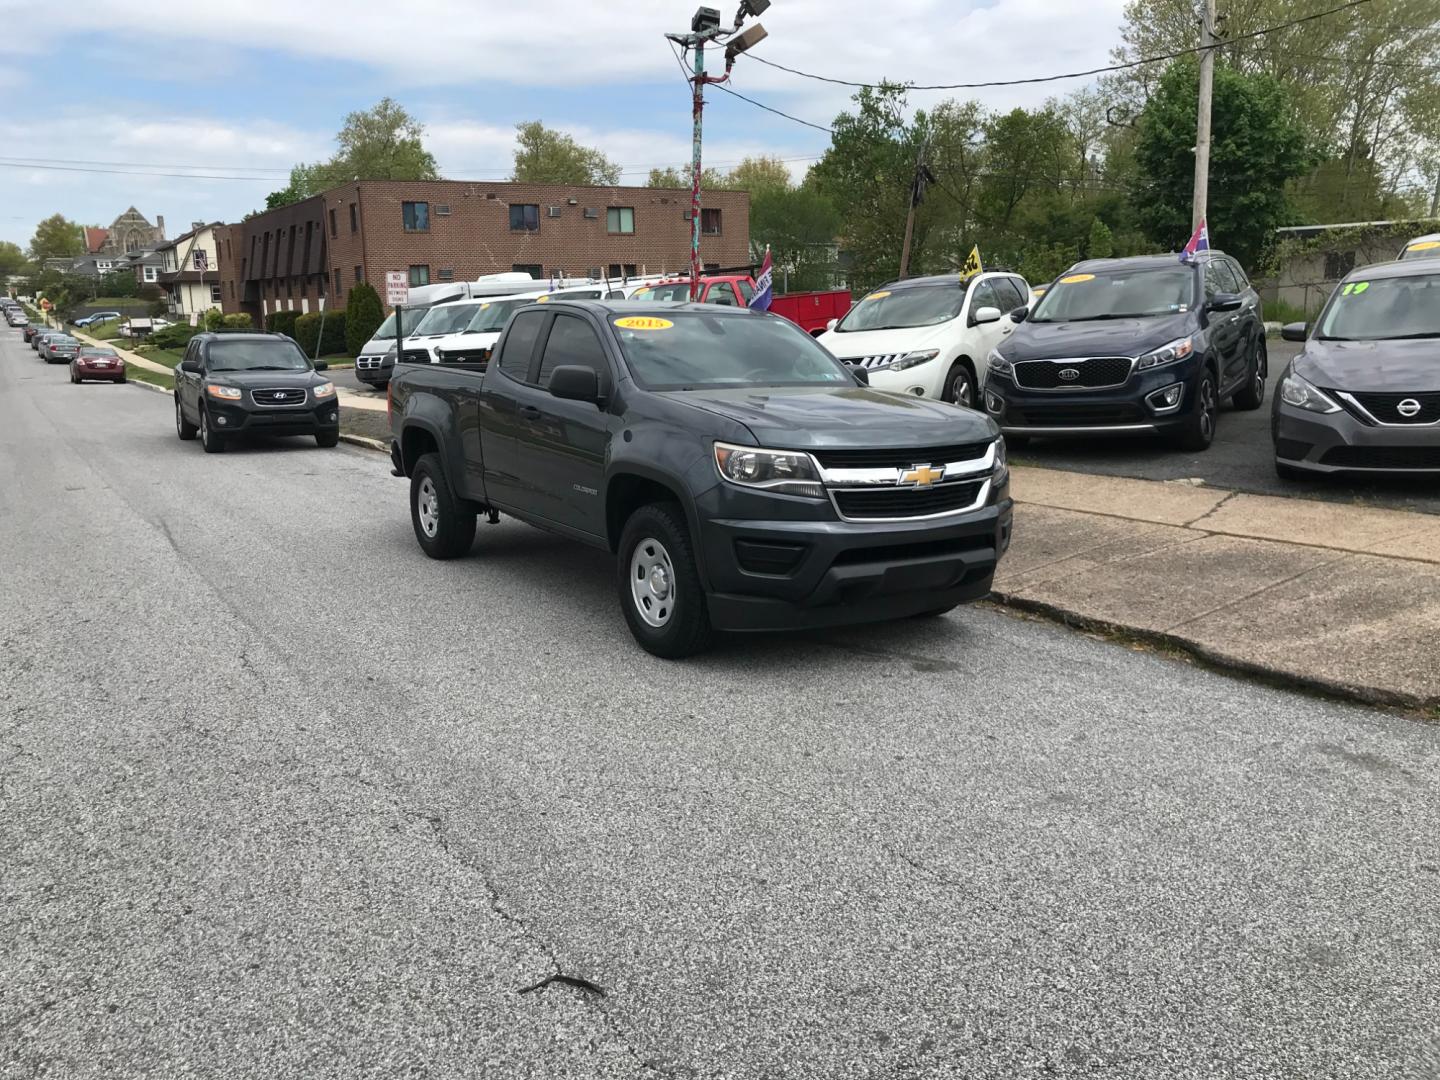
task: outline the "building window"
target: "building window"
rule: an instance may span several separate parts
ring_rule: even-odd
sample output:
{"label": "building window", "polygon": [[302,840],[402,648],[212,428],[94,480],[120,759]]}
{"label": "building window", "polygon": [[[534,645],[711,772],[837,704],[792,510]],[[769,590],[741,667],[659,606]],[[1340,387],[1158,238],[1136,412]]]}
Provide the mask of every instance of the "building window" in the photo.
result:
{"label": "building window", "polygon": [[352,234],[358,232],[358,214],[357,203],[353,202],[349,204],[350,228]]}
{"label": "building window", "polygon": [[338,237],[336,210],[332,207],[329,211],[329,225],[331,238]]}
{"label": "building window", "polygon": [[219,285],[211,285],[210,290],[211,303],[216,304],[220,304],[223,300],[223,295]]}
{"label": "building window", "polygon": [[721,210],[717,208],[701,208],[701,233],[707,235],[721,235]]}
{"label": "building window", "polygon": [[428,285],[430,282],[429,265],[411,265],[409,268],[409,283],[411,287]]}
{"label": "building window", "polygon": [[358,265],[353,268],[353,281],[358,284],[364,280],[363,267]]}
{"label": "building window", "polygon": [[511,204],[509,208],[510,222],[510,230],[515,231],[535,232],[539,230],[539,204]]}
{"label": "building window", "polygon": [[607,209],[607,232],[613,234],[634,234],[634,210],[630,207],[612,207]]}
{"label": "building window", "polygon": [[337,267],[333,269],[333,281],[334,289],[337,295],[342,292],[343,286],[340,268]]}
{"label": "building window", "polygon": [[425,202],[411,202],[407,201],[402,203],[403,221],[404,230],[408,232],[429,232],[429,204]]}
{"label": "building window", "polygon": [[539,264],[512,264],[512,272],[525,273],[537,280],[544,278],[543,266]]}

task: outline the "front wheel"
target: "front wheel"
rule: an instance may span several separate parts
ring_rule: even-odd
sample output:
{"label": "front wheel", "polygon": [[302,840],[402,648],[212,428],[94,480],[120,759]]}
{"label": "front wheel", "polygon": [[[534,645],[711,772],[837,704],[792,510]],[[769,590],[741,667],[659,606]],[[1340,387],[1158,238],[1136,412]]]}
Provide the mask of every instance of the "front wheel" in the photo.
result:
{"label": "front wheel", "polygon": [[476,528],[476,512],[452,494],[445,478],[439,454],[429,453],[419,457],[411,478],[411,500],[412,523],[416,537],[422,549],[429,557],[439,560],[456,558],[467,554],[473,542]]}
{"label": "front wheel", "polygon": [[947,374],[942,396],[945,401],[971,409],[975,409],[975,394],[974,377],[968,365],[962,360],[956,360]]}
{"label": "front wheel", "polygon": [[338,445],[339,441],[339,431],[331,431],[329,432],[320,432],[315,435],[317,446],[321,448],[332,448]]}
{"label": "front wheel", "polygon": [[206,453],[221,453],[225,448],[224,437],[214,430],[208,414],[208,410],[202,407],[200,414],[200,420],[198,431],[202,447]]}
{"label": "front wheel", "polygon": [[704,651],[708,647],[713,633],[683,511],[674,503],[657,503],[644,506],[632,513],[623,530],[618,553],[617,580],[620,603],[632,635],[642,648],[660,658],[679,659]]}
{"label": "front wheel", "polygon": [[1205,368],[1196,390],[1196,399],[1194,410],[1185,425],[1175,437],[1175,443],[1180,450],[1198,452],[1208,449],[1214,438],[1218,405],[1214,377],[1209,368]]}
{"label": "front wheel", "polygon": [[178,437],[184,441],[195,440],[198,429],[196,425],[191,423],[184,417],[178,394],[174,399],[176,428]]}

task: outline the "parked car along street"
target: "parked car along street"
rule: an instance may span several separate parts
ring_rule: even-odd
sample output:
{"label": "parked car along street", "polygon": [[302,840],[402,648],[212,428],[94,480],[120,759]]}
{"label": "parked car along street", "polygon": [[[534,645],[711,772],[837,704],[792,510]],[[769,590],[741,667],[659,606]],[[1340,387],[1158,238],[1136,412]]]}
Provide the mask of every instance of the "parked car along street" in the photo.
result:
{"label": "parked car along street", "polygon": [[61,332],[52,332],[44,336],[38,351],[40,358],[47,363],[67,362],[71,360],[78,354],[81,344],[79,340]]}
{"label": "parked car along street", "polygon": [[99,380],[123,383],[128,380],[124,362],[113,348],[82,345],[70,365],[71,383],[79,383],[91,380]]}
{"label": "parked car along street", "polygon": [[1428,259],[1440,257],[1440,233],[1433,233],[1417,237],[1408,242],[1397,257],[1398,261],[1406,261],[1414,259]]}
{"label": "parked car along street", "polygon": [[312,363],[293,340],[283,335],[260,332],[203,333],[192,338],[175,373],[174,407],[176,432],[183,441],[199,438],[207,454],[223,451],[230,436],[245,434],[280,435],[313,435],[319,447],[335,447],[339,440],[339,409],[334,384],[320,374],[327,366],[324,362]]}
{"label": "parked car along street", "polygon": [[73,325],[83,328],[91,327],[121,317],[121,313],[117,311],[105,311],[91,314],[73,321]]}
{"label": "parked car along street", "polygon": [[1440,272],[1440,257],[1371,266],[1355,270],[1336,288],[1312,328],[1303,323],[1287,325],[1281,333],[1288,340],[1305,342],[1303,351],[1285,368],[1272,409],[1276,470],[1283,477],[1349,471],[1440,472]]}
{"label": "parked car along street", "polygon": [[1002,272],[986,272],[963,282],[955,274],[907,279],[888,284],[867,294],[830,330],[818,337],[822,344],[845,363],[867,370],[871,386],[921,397],[934,398],[972,408],[978,407],[978,387],[983,385],[987,356],[1016,326],[1003,315],[1030,303],[1030,289],[1023,276]]}
{"label": "parked car along street", "polygon": [[1170,255],[1081,262],[1055,281],[1000,348],[991,353],[984,406],[1015,446],[1034,436],[1117,435],[1165,435],[1187,452],[1204,450],[1213,442],[1221,402],[1232,397],[1236,409],[1257,410],[1263,402],[1268,359],[1259,296],[1235,261],[1219,251],[1205,251],[1185,263]]}
{"label": "parked car along street", "polygon": [[434,558],[455,558],[470,550],[479,513],[497,521],[500,512],[616,554],[618,600],[636,641],[655,655],[679,658],[705,649],[712,630],[775,630],[839,625],[942,612],[988,594],[998,560],[1008,545],[1012,513],[1004,441],[984,414],[870,390],[864,372],[842,365],[793,323],[764,313],[699,304],[623,301],[537,304],[512,314],[489,368],[401,364],[390,382],[395,473],[410,477],[412,524],[421,549]]}

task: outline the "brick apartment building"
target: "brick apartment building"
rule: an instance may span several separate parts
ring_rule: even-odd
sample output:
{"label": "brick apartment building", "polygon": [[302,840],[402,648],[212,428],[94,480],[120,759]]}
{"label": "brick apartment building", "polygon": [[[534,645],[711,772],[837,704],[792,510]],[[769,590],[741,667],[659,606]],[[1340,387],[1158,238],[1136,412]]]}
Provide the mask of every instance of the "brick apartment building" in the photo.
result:
{"label": "brick apartment building", "polygon": [[[216,230],[223,307],[227,313],[246,311],[258,322],[275,310],[313,311],[323,295],[332,309],[344,308],[352,285],[365,279],[382,291],[386,271],[406,271],[412,286],[471,280],[490,273],[524,271],[539,279],[688,271],[690,232],[688,190],[635,187],[558,186],[499,182],[431,181],[359,181]],[[720,191],[705,194],[700,255],[707,267],[749,264],[749,196],[746,192]]]}

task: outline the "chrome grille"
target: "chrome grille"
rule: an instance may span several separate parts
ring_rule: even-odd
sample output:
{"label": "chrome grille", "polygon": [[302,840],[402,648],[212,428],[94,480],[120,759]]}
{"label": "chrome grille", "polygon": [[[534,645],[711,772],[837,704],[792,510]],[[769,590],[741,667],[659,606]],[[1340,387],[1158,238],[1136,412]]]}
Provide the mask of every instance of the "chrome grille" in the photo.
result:
{"label": "chrome grille", "polygon": [[1348,392],[1330,390],[1346,404],[1360,407],[1350,411],[1359,413],[1361,419],[1374,421],[1386,426],[1415,425],[1432,425],[1440,423],[1440,392],[1399,393],[1391,392]]}
{"label": "chrome grille", "polygon": [[383,356],[362,356],[356,359],[356,368],[360,370],[377,370],[383,366]]}
{"label": "chrome grille", "polygon": [[1127,381],[1135,361],[1128,357],[1094,357],[1088,358],[1018,361],[1013,364],[1013,378],[1019,388],[1035,390],[1081,390],[1102,389],[1121,386]]}
{"label": "chrome grille", "polygon": [[251,391],[252,400],[258,405],[274,407],[303,405],[307,399],[307,391],[302,387],[290,387],[288,388],[274,388],[256,389]]}
{"label": "chrome grille", "polygon": [[880,354],[865,356],[843,358],[842,362],[850,366],[859,367],[869,370],[875,370],[889,367],[896,359],[905,354],[899,353],[892,354]]}

